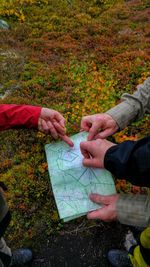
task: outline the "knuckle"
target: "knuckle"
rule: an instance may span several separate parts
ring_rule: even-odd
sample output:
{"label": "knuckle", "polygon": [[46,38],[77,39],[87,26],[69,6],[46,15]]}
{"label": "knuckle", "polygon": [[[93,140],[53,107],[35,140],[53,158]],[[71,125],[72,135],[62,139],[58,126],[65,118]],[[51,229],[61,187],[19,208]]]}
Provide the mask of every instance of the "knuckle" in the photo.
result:
{"label": "knuckle", "polygon": [[100,139],[96,139],[96,141],[97,145],[101,145],[102,144],[102,140]]}
{"label": "knuckle", "polygon": [[98,121],[102,119],[102,115],[100,114],[98,114],[95,119]]}
{"label": "knuckle", "polygon": [[83,116],[82,121],[84,121],[88,120],[88,116]]}

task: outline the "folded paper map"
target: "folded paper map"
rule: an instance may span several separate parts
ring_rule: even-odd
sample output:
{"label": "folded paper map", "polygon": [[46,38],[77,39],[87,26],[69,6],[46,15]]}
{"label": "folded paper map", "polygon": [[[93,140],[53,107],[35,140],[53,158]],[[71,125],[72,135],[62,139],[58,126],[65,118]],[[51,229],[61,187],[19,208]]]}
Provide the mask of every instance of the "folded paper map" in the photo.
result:
{"label": "folded paper map", "polygon": [[111,173],[104,169],[84,167],[82,163],[83,157],[80,150],[80,141],[87,141],[87,133],[83,132],[70,136],[75,146],[71,148],[65,143],[63,141],[46,145],[45,148],[47,159],[50,178],[54,195],[60,218],[64,220],[64,221],[68,221],[86,214],[88,212],[100,208],[100,206],[92,202],[89,198],[89,193],[98,193],[104,195],[108,195],[116,193],[114,182]]}

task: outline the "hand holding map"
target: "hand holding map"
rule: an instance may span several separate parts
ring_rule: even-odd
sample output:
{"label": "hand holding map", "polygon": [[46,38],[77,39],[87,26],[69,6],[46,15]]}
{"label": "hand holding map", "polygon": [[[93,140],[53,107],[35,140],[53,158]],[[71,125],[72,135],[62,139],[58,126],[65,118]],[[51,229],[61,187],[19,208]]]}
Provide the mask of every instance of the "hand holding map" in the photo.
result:
{"label": "hand holding map", "polygon": [[79,217],[86,214],[88,212],[96,209],[100,207],[100,206],[92,202],[89,198],[89,193],[98,193],[102,195],[110,195],[116,193],[114,182],[110,172],[104,169],[96,168],[92,168],[84,167],[82,163],[83,157],[80,150],[80,143],[87,140],[87,133],[82,132],[72,136],[71,139],[74,143],[74,147],[72,148],[62,141],[57,143],[49,144],[45,146],[46,153],[50,178],[54,195],[60,218],[66,221]]}

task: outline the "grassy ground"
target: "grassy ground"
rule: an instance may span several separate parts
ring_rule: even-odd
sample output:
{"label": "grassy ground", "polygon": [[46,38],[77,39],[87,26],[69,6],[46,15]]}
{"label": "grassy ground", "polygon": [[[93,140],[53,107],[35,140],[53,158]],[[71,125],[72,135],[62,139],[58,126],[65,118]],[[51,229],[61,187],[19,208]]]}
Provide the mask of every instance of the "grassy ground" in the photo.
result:
{"label": "grassy ground", "polygon": [[[27,0],[21,1],[14,0],[10,6],[9,1],[2,1],[0,8],[1,17],[9,22],[11,29],[0,31],[0,59],[1,63],[0,78],[0,94],[6,96],[0,99],[0,103],[11,103],[40,105],[58,110],[64,115],[67,121],[68,135],[79,131],[81,117],[87,114],[92,114],[105,111],[119,102],[121,94],[125,92],[133,92],[136,86],[150,75],[150,58],[149,49],[150,37],[149,0],[113,1],[60,1],[32,1]],[[67,228],[71,231],[77,231],[77,239],[80,240],[80,232],[77,228],[83,223],[85,223],[89,233],[92,226],[97,232],[97,223],[85,222],[84,218],[65,225],[59,220],[50,186],[44,149],[44,145],[53,139],[35,131],[21,130],[10,130],[0,134],[0,166],[1,180],[5,182],[8,187],[7,197],[9,205],[13,212],[12,221],[7,234],[10,243],[13,248],[19,245],[30,245],[36,247],[40,236],[50,241],[66,233],[64,243],[66,243]],[[148,134],[149,128],[149,119],[147,115],[143,120],[133,124],[124,131],[113,136],[113,140],[120,142],[127,139],[135,140]],[[117,183],[118,190],[128,191],[130,186],[123,183]],[[104,235],[108,228],[110,232],[111,227],[104,224],[101,229]],[[119,235],[123,231],[122,227],[117,225],[118,237],[116,245],[119,241]],[[140,188],[133,188],[133,192],[138,192]],[[99,266],[91,263],[87,266]]]}

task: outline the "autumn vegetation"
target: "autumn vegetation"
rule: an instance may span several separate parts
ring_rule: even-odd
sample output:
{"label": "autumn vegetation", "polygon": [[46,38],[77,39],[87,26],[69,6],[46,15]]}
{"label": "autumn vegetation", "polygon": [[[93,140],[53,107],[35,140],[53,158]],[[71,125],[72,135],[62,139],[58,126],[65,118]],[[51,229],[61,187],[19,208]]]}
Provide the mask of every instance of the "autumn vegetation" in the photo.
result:
{"label": "autumn vegetation", "polygon": [[[10,103],[38,105],[55,109],[59,111],[65,116],[67,123],[67,130],[69,135],[76,133],[80,130],[81,117],[88,114],[104,112],[118,103],[123,92],[132,93],[138,84],[143,82],[150,74],[150,56],[149,52],[150,34],[148,9],[149,9],[149,0],[132,0],[128,1],[116,0],[90,0],[86,1],[76,0],[38,0],[0,0],[0,17],[8,22],[10,30],[0,30],[0,59],[1,63],[0,80],[0,103]],[[6,195],[10,207],[13,212],[12,220],[7,234],[11,243],[15,240],[19,244],[32,242],[32,238],[43,231],[48,235],[63,230],[63,223],[59,220],[50,185],[44,148],[45,144],[54,141],[51,137],[33,130],[22,129],[20,130],[11,130],[0,133],[0,171],[1,181],[5,182],[8,188]],[[127,140],[136,140],[149,134],[150,121],[148,115],[143,119],[134,123],[124,130],[109,138],[117,143]],[[125,182],[123,176],[121,181],[116,181],[117,192],[149,192],[146,188],[135,187]]]}

